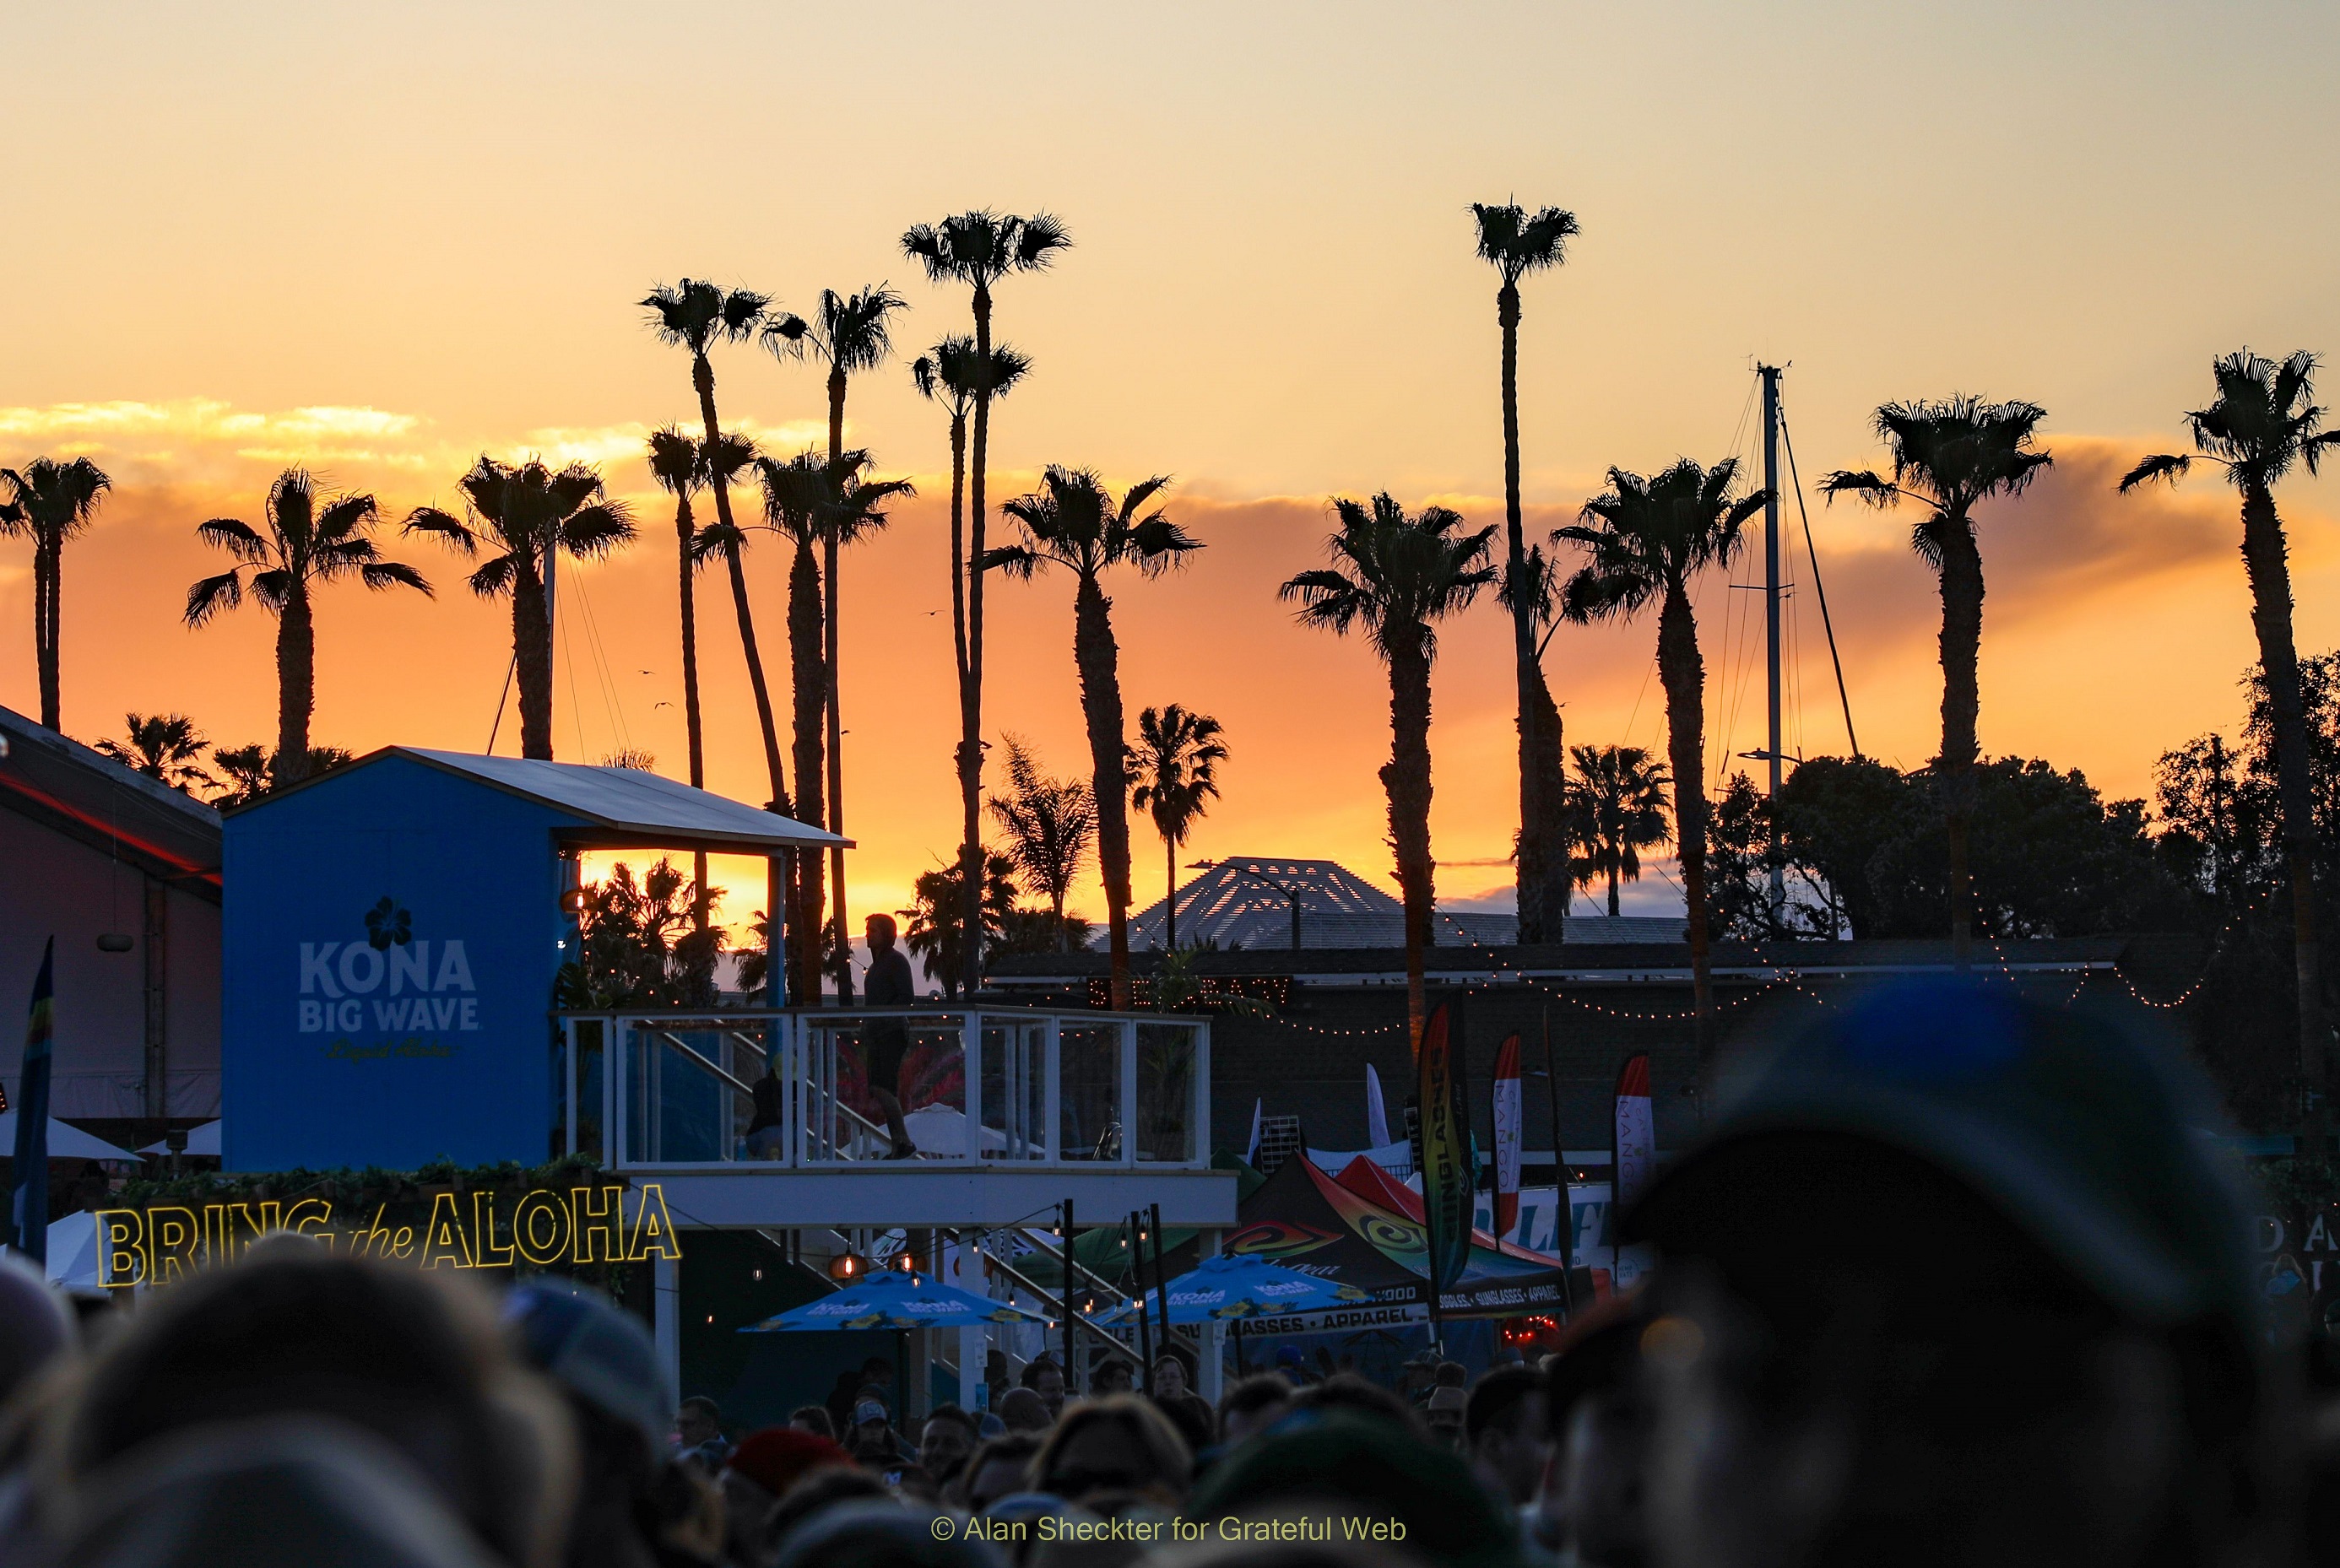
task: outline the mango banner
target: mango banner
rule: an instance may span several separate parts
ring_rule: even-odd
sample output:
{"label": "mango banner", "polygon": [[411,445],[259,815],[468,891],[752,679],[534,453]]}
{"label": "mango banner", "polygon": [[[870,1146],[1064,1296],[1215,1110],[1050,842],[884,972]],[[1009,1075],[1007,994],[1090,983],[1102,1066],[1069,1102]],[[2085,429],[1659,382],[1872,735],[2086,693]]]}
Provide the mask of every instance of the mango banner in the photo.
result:
{"label": "mango banner", "polygon": [[206,1265],[232,1261],[265,1236],[283,1231],[360,1255],[412,1263],[421,1267],[488,1268],[627,1262],[682,1257],[660,1185],[647,1182],[632,1188],[613,1185],[527,1190],[505,1206],[503,1195],[487,1191],[436,1192],[420,1225],[390,1221],[388,1203],[339,1224],[331,1199],[322,1198],[97,1210],[99,1282],[110,1289],[166,1284]]}

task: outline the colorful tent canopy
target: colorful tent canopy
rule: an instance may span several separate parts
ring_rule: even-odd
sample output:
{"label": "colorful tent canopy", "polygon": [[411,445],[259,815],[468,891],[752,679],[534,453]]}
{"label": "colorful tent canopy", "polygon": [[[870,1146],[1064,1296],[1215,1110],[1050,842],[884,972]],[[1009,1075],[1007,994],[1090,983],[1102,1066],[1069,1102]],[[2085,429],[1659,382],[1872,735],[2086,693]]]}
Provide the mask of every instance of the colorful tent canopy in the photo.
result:
{"label": "colorful tent canopy", "polygon": [[[1195,1269],[1172,1279],[1167,1287],[1170,1317],[1172,1324],[1265,1317],[1319,1311],[1367,1303],[1372,1297],[1354,1287],[1279,1266],[1256,1257],[1224,1255],[1206,1259]],[[1107,1326],[1133,1316],[1139,1303],[1126,1301],[1099,1319]],[[1162,1291],[1146,1294],[1145,1310],[1159,1317]]]}
{"label": "colorful tent canopy", "polygon": [[1046,1317],[917,1274],[889,1271],[873,1274],[823,1297],[737,1330],[741,1333],[758,1333],[955,1327],[987,1323],[1051,1323]]}
{"label": "colorful tent canopy", "polygon": [[[1239,1227],[1224,1243],[1229,1255],[1261,1258],[1363,1291],[1377,1303],[1427,1304],[1427,1237],[1421,1218],[1385,1206],[1329,1178],[1304,1158],[1287,1159],[1239,1210]],[[1502,1249],[1475,1238],[1462,1277],[1440,1296],[1440,1310],[1453,1317],[1560,1311],[1568,1299],[1562,1261],[1517,1248]]]}

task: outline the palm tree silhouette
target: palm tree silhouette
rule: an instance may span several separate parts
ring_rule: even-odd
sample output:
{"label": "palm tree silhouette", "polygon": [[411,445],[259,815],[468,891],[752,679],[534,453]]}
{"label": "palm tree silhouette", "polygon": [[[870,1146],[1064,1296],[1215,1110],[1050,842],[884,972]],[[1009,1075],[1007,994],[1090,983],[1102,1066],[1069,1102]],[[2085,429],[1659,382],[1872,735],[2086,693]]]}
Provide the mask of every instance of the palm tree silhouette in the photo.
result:
{"label": "palm tree silhouette", "polygon": [[1705,861],[1709,808],[1703,784],[1703,667],[1688,584],[1708,567],[1727,567],[1741,543],[1741,528],[1771,498],[1763,489],[1732,499],[1739,475],[1736,459],[1727,459],[1707,469],[1687,458],[1648,479],[1613,467],[1607,472],[1611,490],[1585,504],[1581,523],[1555,530],[1552,538],[1579,544],[1591,558],[1568,579],[1562,595],[1562,614],[1575,623],[1634,616],[1653,604],[1659,606],[1658,666],[1666,700],[1675,812],[1675,838],[1686,900],[1699,1058],[1702,1063],[1712,1050],[1712,1006]]}
{"label": "palm tree silhouette", "polygon": [[62,462],[40,457],[21,469],[0,468],[0,484],[7,487],[8,498],[0,501],[0,535],[30,537],[34,544],[35,624],[36,666],[43,726],[61,730],[60,649],[62,552],[65,543],[86,529],[112,480],[86,457]]}
{"label": "palm tree silhouette", "polygon": [[630,511],[624,502],[606,498],[597,471],[580,462],[554,470],[538,459],[509,466],[483,454],[457,484],[466,499],[469,521],[432,506],[417,508],[404,520],[404,533],[431,533],[468,559],[478,555],[483,545],[497,552],[471,574],[468,584],[481,597],[511,599],[524,758],[552,759],[552,629],[545,587],[553,563],[560,554],[580,561],[602,558],[635,535]]}
{"label": "palm tree silhouette", "polygon": [[1229,756],[1219,721],[1174,704],[1163,708],[1147,707],[1140,713],[1138,744],[1131,749],[1132,804],[1147,813],[1164,842],[1167,866],[1165,952],[1176,952],[1175,903],[1178,888],[1176,854],[1211,799],[1219,796],[1215,767]]}
{"label": "palm tree silhouette", "polygon": [[997,569],[1028,581],[1041,568],[1058,565],[1076,576],[1074,649],[1092,759],[1091,792],[1096,808],[1098,860],[1107,903],[1111,1007],[1120,1011],[1131,1006],[1126,919],[1131,888],[1125,728],[1110,600],[1101,590],[1102,576],[1115,566],[1132,566],[1144,577],[1159,576],[1200,545],[1158,510],[1145,509],[1170,482],[1167,476],[1154,477],[1131,487],[1116,502],[1094,472],[1052,466],[1044,472],[1041,490],[1006,502],[1002,509],[1020,525],[1026,544],[986,550],[977,561],[978,572]]}
{"label": "palm tree silhouette", "polygon": [[279,789],[298,782],[309,774],[310,729],[314,705],[314,636],[312,587],[354,574],[371,590],[406,587],[431,597],[428,583],[414,567],[382,558],[372,531],[382,518],[375,498],[366,493],[322,498],[310,473],[293,467],[281,473],[265,498],[265,535],[239,519],[215,518],[198,526],[199,538],[228,551],[239,563],[226,573],[199,580],[189,590],[183,617],[189,626],[198,628],[221,611],[241,606],[248,569],[253,597],[277,617],[276,659],[279,690],[279,730],[273,768],[273,782]]}
{"label": "palm tree silhouette", "polygon": [[[808,348],[828,364],[828,459],[833,468],[842,465],[844,413],[849,375],[877,369],[892,351],[887,317],[895,311],[907,308],[906,301],[881,283],[846,297],[824,289],[812,323],[792,315],[767,324],[764,341],[783,360],[798,356]],[[843,834],[839,631],[840,574],[839,540],[832,530],[823,540],[827,741],[829,830]],[[849,1001],[853,991],[844,851],[841,845],[830,850],[836,946],[832,962],[841,1001]]]}
{"label": "palm tree silhouette", "polygon": [[[684,689],[689,782],[695,788],[704,788],[703,735],[699,677],[695,610],[695,576],[701,563],[690,497],[708,480],[699,442],[671,425],[653,432],[648,439],[648,465],[659,488],[676,498],[676,519],[679,550],[680,646]],[[693,914],[696,930],[705,930],[709,913],[706,853],[694,852]]]}
{"label": "palm tree silhouette", "polygon": [[252,804],[270,793],[273,770],[271,748],[261,743],[253,743],[233,748],[214,748],[212,761],[223,776],[220,786],[223,792],[211,803],[221,808]]}
{"label": "palm tree silhouette", "polygon": [[[1044,212],[1026,217],[979,210],[911,227],[901,239],[904,254],[922,263],[933,283],[959,282],[970,288],[975,330],[973,353],[964,367],[975,372],[970,497],[961,689],[961,735],[957,755],[963,811],[960,883],[967,902],[965,928],[979,935],[981,873],[980,819],[982,751],[980,705],[983,668],[983,586],[981,569],[987,520],[986,491],[990,404],[1005,389],[995,383],[992,331],[993,289],[1010,274],[1043,271],[1073,242],[1060,221]],[[978,939],[962,944],[961,978],[970,995],[980,982],[982,942]]]}
{"label": "palm tree silhouette", "polygon": [[1465,608],[1498,574],[1486,561],[1494,527],[1462,535],[1459,514],[1434,505],[1410,518],[1385,491],[1365,505],[1344,498],[1333,500],[1339,528],[1327,540],[1334,566],[1301,573],[1280,586],[1280,599],[1302,602],[1301,623],[1343,634],[1362,627],[1390,673],[1393,743],[1391,761],[1381,769],[1403,906],[1410,1043],[1418,1052],[1424,1013],[1424,952],[1430,941],[1434,896],[1429,821],[1433,787],[1429,732],[1436,623]]}
{"label": "palm tree silhouette", "polygon": [[1848,493],[1879,508],[1912,498],[1927,510],[1912,532],[1912,547],[1937,573],[1943,610],[1938,655],[1944,674],[1941,748],[1938,762],[1943,782],[1954,964],[1962,971],[1970,965],[1973,909],[1968,848],[1978,743],[1978,656],[1985,585],[1972,508],[1993,495],[2018,496],[2053,458],[2033,444],[2045,409],[2027,402],[1987,403],[1968,396],[1884,405],[1876,411],[1875,430],[1891,448],[1895,466],[1890,482],[1872,471],[1839,470],[1823,477],[1820,488],[1830,498]]}
{"label": "palm tree silhouette", "polygon": [[1576,873],[1583,882],[1606,877],[1608,914],[1614,919],[1621,914],[1620,882],[1640,880],[1640,851],[1663,845],[1671,836],[1666,821],[1668,771],[1642,747],[1579,745],[1570,748],[1577,773],[1572,784]]}
{"label": "palm tree silhouette", "polygon": [[[852,544],[886,526],[886,505],[895,498],[915,493],[907,481],[865,482],[860,477],[869,461],[867,451],[848,451],[837,466],[809,449],[784,463],[768,458],[756,460],[768,523],[795,544],[788,578],[788,625],[794,715],[793,758],[798,780],[798,811],[816,823],[823,816],[824,724],[827,689],[821,576],[814,547],[832,541]],[[818,998],[824,964],[822,865],[818,854],[798,856],[797,898],[807,940],[799,943],[798,973],[807,999]],[[831,960],[847,950],[828,943]]]}
{"label": "palm tree silhouette", "polygon": [[[1569,865],[1562,720],[1542,670],[1533,597],[1512,587],[1504,597],[1512,619],[1517,691],[1521,816],[1516,892],[1521,943],[1560,942],[1573,885]],[[1522,523],[1517,375],[1521,277],[1563,264],[1566,242],[1580,232],[1573,213],[1551,206],[1530,214],[1518,205],[1473,203],[1478,254],[1498,271],[1497,313],[1502,337],[1502,384],[1506,504],[1505,585],[1524,583],[1532,568]]]}
{"label": "palm tree silhouette", "polygon": [[183,793],[192,794],[196,785],[217,789],[220,782],[197,764],[209,745],[188,716],[177,714],[145,716],[134,712],[125,715],[126,744],[108,738],[98,739],[94,748],[114,761]]}
{"label": "palm tree silhouette", "polygon": [[2292,888],[2302,1076],[2315,1090],[2324,1088],[2326,1071],[2322,981],[2314,910],[2313,870],[2320,848],[2315,822],[2311,741],[2295,647],[2285,531],[2273,498],[2273,487],[2298,465],[2315,474],[2324,448],[2340,443],[2340,431],[2320,432],[2325,411],[2313,402],[2315,356],[2300,351],[2277,363],[2244,349],[2213,362],[2217,396],[2209,407],[2186,414],[2197,453],[2156,455],[2140,461],[2118,484],[2121,494],[2157,478],[2176,484],[2197,456],[2221,467],[2241,495],[2242,555],[2253,602],[2252,616],[2273,725],[2284,846]]}
{"label": "palm tree silhouette", "polygon": [[1076,777],[1051,778],[1041,774],[1037,759],[1020,736],[1006,735],[1006,771],[1010,794],[990,797],[987,809],[1008,834],[1007,854],[1034,888],[1048,897],[1052,946],[1062,952],[1068,946],[1064,905],[1095,836],[1096,823],[1096,803],[1088,782]]}
{"label": "palm tree silhouette", "polygon": [[786,815],[793,810],[787,791],[775,716],[763,667],[751,641],[746,641],[750,628],[743,572],[736,558],[739,537],[729,499],[729,482],[747,460],[729,464],[713,460],[719,452],[727,457],[739,448],[724,448],[714,394],[715,380],[708,350],[716,343],[749,341],[762,329],[772,309],[769,297],[745,290],[726,291],[712,283],[686,278],[676,287],[659,286],[640,302],[649,313],[649,323],[661,342],[686,349],[691,356],[692,380],[703,422],[702,457],[708,459],[708,479],[715,498],[719,526],[730,542],[727,549],[753,696],[756,701],[771,793],[768,808]]}

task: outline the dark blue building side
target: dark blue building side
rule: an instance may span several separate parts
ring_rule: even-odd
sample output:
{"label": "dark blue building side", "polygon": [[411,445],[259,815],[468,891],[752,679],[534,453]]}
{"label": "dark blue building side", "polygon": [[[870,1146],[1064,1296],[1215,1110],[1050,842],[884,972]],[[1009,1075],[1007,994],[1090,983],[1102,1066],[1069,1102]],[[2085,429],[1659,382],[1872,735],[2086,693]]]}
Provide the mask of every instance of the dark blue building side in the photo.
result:
{"label": "dark blue building side", "polygon": [[232,1171],[376,1165],[406,1169],[444,1157],[464,1164],[545,1159],[552,1121],[550,1011],[567,922],[560,911],[559,833],[581,824],[548,805],[404,756],[385,755],[228,816],[224,827],[223,1165]]}

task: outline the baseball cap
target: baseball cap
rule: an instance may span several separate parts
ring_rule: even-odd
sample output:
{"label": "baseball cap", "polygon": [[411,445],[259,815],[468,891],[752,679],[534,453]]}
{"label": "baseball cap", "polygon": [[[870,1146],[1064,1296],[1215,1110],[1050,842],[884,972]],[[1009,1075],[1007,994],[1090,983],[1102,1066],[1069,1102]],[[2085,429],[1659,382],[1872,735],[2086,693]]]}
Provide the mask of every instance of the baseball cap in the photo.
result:
{"label": "baseball cap", "polygon": [[777,1497],[786,1494],[807,1472],[826,1465],[850,1465],[852,1457],[834,1441],[810,1433],[777,1427],[759,1430],[744,1438],[729,1455],[726,1466],[756,1482]]}
{"label": "baseball cap", "polygon": [[889,1413],[885,1405],[874,1400],[865,1400],[855,1405],[852,1413],[854,1425],[858,1425],[871,1422],[885,1423],[889,1420]]}
{"label": "baseball cap", "polygon": [[2213,1140],[2221,1122],[2206,1084],[2172,1053],[2083,1009],[2051,1009],[1969,980],[1899,981],[1876,989],[1776,1046],[1750,1053],[1719,1078],[1710,1129],[1685,1156],[1662,1172],[1623,1218],[1623,1238],[1690,1252],[1730,1246],[1762,1172],[1732,1156],[1780,1134],[1825,1134],[1867,1141],[1917,1159],[1976,1194],[2067,1268],[2086,1289],[2135,1322],[2164,1326],[2216,1315],[2246,1328],[2253,1318],[2247,1224],[2239,1176]]}

